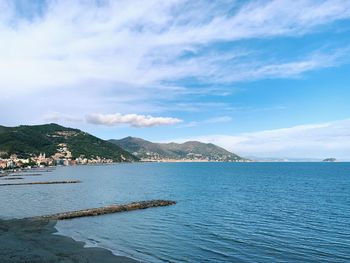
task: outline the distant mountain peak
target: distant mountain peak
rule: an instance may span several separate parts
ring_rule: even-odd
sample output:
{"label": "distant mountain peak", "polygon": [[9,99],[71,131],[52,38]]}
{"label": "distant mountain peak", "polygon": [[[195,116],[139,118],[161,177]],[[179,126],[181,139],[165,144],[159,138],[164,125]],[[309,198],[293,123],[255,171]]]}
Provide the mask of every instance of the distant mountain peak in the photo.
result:
{"label": "distant mountain peak", "polygon": [[187,161],[191,160],[196,161],[244,161],[245,159],[220,147],[210,143],[204,143],[197,141],[189,141],[182,143],[177,143],[173,142],[167,143],[155,143],[139,138],[129,136],[119,140],[108,140],[117,145],[138,156],[142,160],[153,161],[176,160],[180,160]]}

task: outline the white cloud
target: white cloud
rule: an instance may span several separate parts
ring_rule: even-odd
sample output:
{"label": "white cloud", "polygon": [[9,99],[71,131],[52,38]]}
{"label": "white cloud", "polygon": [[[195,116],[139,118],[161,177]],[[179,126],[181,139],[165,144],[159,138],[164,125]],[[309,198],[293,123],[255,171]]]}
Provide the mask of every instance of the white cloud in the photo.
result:
{"label": "white cloud", "polygon": [[198,140],[213,143],[239,154],[247,156],[270,157],[319,158],[334,157],[342,159],[350,160],[350,119],[347,119],[338,121],[318,124],[302,125],[288,128],[262,131],[249,133],[245,133],[237,135],[214,135],[190,138],[177,140],[181,142],[188,140]]}
{"label": "white cloud", "polygon": [[[140,1],[107,1],[103,4],[92,1],[85,2],[49,1],[41,16],[30,10],[31,20],[16,12],[12,1],[0,0],[2,11],[0,15],[0,90],[7,93],[22,92],[30,92],[36,89],[61,88],[84,90],[86,83],[95,83],[95,89],[99,88],[102,82],[118,83],[118,86],[139,87],[156,85],[186,77],[206,77],[206,81],[211,82],[246,80],[250,78],[281,77],[300,74],[306,71],[334,65],[324,63],[324,57],[333,56],[329,54],[319,58],[273,63],[266,61],[255,66],[239,63],[241,55],[250,57],[250,52],[238,50],[225,54],[208,53],[200,56],[201,47],[220,41],[234,41],[246,39],[305,34],[317,26],[350,17],[350,2],[333,0],[314,1],[300,0],[291,2],[286,0],[272,1],[253,1],[240,5],[235,0],[220,3],[204,1],[196,2],[180,0],[164,1],[160,0]],[[225,69],[228,61],[233,65],[240,65],[229,70]],[[185,52],[189,52],[194,55],[184,59]],[[239,10],[228,15],[227,10],[235,9]]]}
{"label": "white cloud", "polygon": [[154,117],[149,115],[145,115],[129,114],[123,115],[119,113],[114,114],[91,114],[86,117],[88,123],[101,125],[112,126],[126,124],[135,127],[139,128],[144,127],[150,127],[164,125],[170,125],[182,122],[182,120],[176,118],[166,117]]}
{"label": "white cloud", "polygon": [[[47,112],[62,112],[66,115],[80,116],[90,112],[117,112],[128,114],[128,105],[133,104],[133,112],[147,114],[182,111],[204,112],[206,107],[197,107],[198,97],[208,95],[207,104],[215,104],[214,96],[230,94],[235,88],[233,83],[268,78],[286,78],[298,76],[306,72],[328,67],[333,67],[349,61],[349,50],[335,46],[320,51],[317,45],[307,48],[294,56],[277,55],[261,48],[257,50],[250,45],[244,45],[245,41],[283,37],[297,37],[323,30],[320,26],[329,25],[338,20],[350,18],[350,2],[337,0],[217,1],[162,0],[78,1],[49,1],[41,8],[29,1],[0,0],[0,87],[1,97],[17,98],[0,101],[0,118],[12,123],[38,118]],[[197,86],[186,85],[184,79],[192,79]],[[231,48],[218,48],[217,44],[225,43]],[[228,114],[224,104],[219,114]],[[21,111],[21,103],[25,104],[28,111]],[[19,13],[16,4],[24,5]],[[5,112],[12,107],[11,117]]]}

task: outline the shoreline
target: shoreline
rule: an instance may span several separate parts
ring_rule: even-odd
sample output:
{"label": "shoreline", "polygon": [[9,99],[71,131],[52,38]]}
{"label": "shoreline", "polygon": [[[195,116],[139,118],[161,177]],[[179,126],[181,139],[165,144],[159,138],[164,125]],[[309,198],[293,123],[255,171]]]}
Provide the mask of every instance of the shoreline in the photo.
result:
{"label": "shoreline", "polygon": [[96,247],[85,247],[86,243],[74,240],[73,238],[61,235],[55,227],[57,221],[21,219],[14,219],[6,220],[0,219],[0,257],[2,263],[19,263],[23,262],[40,263],[44,262],[89,263],[101,262],[112,263],[135,263],[139,261],[127,257],[114,255],[110,250]]}

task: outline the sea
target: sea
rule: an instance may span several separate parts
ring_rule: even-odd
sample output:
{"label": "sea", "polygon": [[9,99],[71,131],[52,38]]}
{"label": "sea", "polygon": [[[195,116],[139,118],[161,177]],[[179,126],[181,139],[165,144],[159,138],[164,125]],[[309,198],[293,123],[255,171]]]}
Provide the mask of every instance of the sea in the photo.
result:
{"label": "sea", "polygon": [[[72,237],[77,240],[86,242],[86,246],[97,246],[111,250],[114,254],[126,256],[145,262],[350,262],[350,163],[129,163],[107,165],[58,167],[51,172],[43,172],[41,176],[27,176],[22,180],[12,180],[15,182],[77,180],[82,180],[81,184],[6,186],[0,188],[0,219],[21,218],[103,206],[112,204],[155,199],[164,199],[177,201],[176,205],[101,216],[80,218],[58,222],[56,226],[58,234]],[[0,183],[13,183],[9,181],[0,179]]]}

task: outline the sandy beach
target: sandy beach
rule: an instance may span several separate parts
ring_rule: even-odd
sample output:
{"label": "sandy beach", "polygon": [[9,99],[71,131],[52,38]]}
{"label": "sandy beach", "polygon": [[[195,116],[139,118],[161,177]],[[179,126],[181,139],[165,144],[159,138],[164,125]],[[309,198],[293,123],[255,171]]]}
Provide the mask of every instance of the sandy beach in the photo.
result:
{"label": "sandy beach", "polygon": [[84,248],[84,243],[75,241],[71,238],[53,234],[57,232],[55,228],[56,221],[20,219],[15,219],[11,220],[0,220],[0,253],[1,263],[39,263],[48,262],[53,263],[58,262],[63,263],[94,263],[98,262],[111,263],[132,263],[139,262],[126,257],[116,256],[108,250],[100,248]]}

